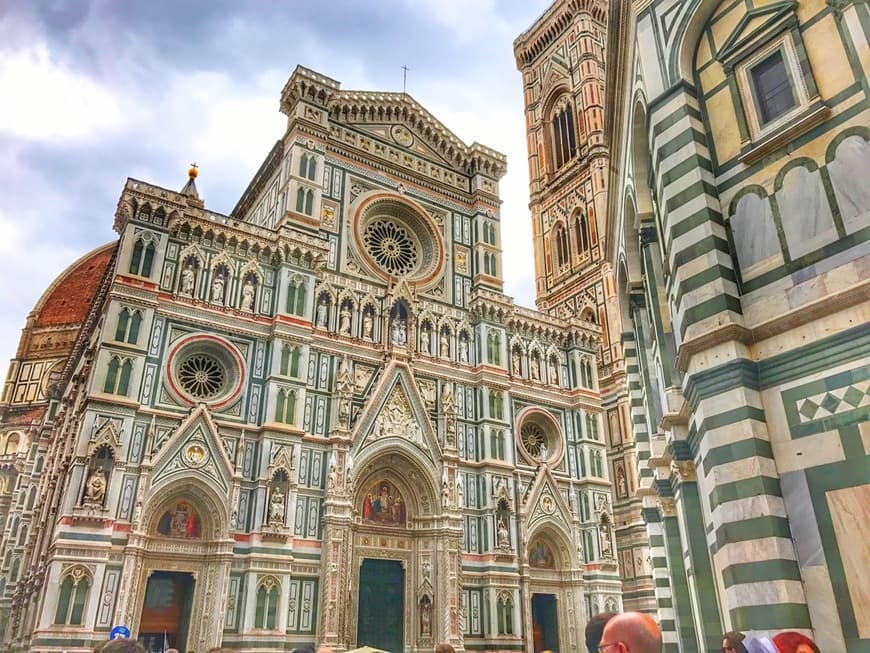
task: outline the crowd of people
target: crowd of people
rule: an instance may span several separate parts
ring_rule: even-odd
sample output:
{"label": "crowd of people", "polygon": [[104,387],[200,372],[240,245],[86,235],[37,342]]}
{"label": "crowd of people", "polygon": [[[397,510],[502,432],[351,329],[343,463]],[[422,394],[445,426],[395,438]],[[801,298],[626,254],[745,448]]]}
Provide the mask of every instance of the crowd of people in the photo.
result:
{"label": "crowd of people", "polygon": [[[601,613],[591,618],[586,627],[585,636],[588,653],[662,653],[663,642],[660,628],[653,618],[645,614],[634,612],[622,613]],[[739,632],[731,632],[723,634],[722,653],[820,653],[819,649],[809,637],[795,631],[784,631],[772,637],[756,636],[747,636]],[[93,653],[146,653],[141,644],[134,640],[118,638],[96,647]],[[434,649],[434,653],[456,653],[450,644],[438,644]],[[233,653],[233,649],[217,647],[207,653]],[[293,653],[315,653],[312,647],[300,647]],[[333,653],[329,648],[321,647],[316,653]],[[163,653],[179,653],[178,649],[170,648]]]}
{"label": "crowd of people", "polygon": [[[630,612],[621,614],[615,613],[601,613],[591,618],[587,625],[585,633],[586,645],[589,653],[661,653],[663,646],[661,631],[653,618],[646,614]],[[731,632],[723,634],[722,653],[820,653],[819,649],[809,637],[795,631],[784,631],[772,637],[758,636],[747,636],[740,632]]]}

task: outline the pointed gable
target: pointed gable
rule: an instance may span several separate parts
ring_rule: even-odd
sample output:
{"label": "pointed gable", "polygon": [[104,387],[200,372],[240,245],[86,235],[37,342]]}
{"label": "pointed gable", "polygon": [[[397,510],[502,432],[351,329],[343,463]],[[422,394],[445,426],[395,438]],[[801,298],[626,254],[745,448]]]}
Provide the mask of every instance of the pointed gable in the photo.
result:
{"label": "pointed gable", "polygon": [[555,479],[548,465],[542,465],[534,481],[527,492],[524,504],[527,530],[530,534],[544,524],[558,526],[571,542],[571,525],[573,521],[573,516],[570,509],[559,490]]}
{"label": "pointed gable", "polygon": [[433,465],[440,459],[441,448],[433,426],[427,415],[425,403],[419,392],[412,373],[405,364],[394,362],[386,369],[354,427],[352,456],[357,460],[365,456],[370,448],[380,449],[382,444],[412,445]]}
{"label": "pointed gable", "polygon": [[782,0],[747,12],[734,29],[717,54],[717,59],[724,62],[742,58],[751,51],[753,45],[762,42],[780,32],[796,20],[795,11],[797,4],[796,0]]}
{"label": "pointed gable", "polygon": [[195,476],[228,494],[232,483],[233,467],[221,438],[208,410],[204,405],[200,405],[185,419],[175,432],[160,449],[153,461],[152,487],[156,489],[177,479]]}

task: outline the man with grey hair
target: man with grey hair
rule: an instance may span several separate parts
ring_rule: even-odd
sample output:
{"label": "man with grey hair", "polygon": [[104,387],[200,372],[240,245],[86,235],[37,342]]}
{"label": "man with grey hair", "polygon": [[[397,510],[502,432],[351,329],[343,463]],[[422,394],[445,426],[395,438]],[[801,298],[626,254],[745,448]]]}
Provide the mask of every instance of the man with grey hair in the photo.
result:
{"label": "man with grey hair", "polygon": [[605,626],[599,646],[599,653],[662,653],[663,644],[661,632],[658,625],[653,618],[646,614],[635,612],[629,612],[615,616],[609,620]]}
{"label": "man with grey hair", "polygon": [[142,644],[134,640],[121,637],[123,638],[117,638],[110,641],[102,647],[100,653],[146,653],[146,652]]}

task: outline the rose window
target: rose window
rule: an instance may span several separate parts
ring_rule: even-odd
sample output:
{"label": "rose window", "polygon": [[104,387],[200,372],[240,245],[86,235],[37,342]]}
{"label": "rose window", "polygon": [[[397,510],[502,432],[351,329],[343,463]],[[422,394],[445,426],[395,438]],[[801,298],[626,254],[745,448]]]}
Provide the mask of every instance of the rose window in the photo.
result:
{"label": "rose window", "polygon": [[209,400],[221,394],[224,389],[227,379],[226,369],[218,359],[206,353],[200,353],[188,357],[180,363],[178,371],[178,378],[181,386],[186,393],[199,400]]}
{"label": "rose window", "polygon": [[535,458],[542,457],[542,453],[546,452],[546,446],[547,438],[542,428],[534,423],[527,423],[522,426],[521,433],[521,438],[523,446],[529,455]]}
{"label": "rose window", "polygon": [[244,385],[245,375],[244,360],[233,344],[218,336],[201,334],[190,336],[181,340],[170,350],[165,371],[165,377],[168,389],[174,397],[184,403],[190,404],[205,403],[214,408],[219,408],[235,401],[240,395]]}
{"label": "rose window", "polygon": [[413,271],[417,268],[419,256],[416,242],[410,232],[402,226],[386,219],[377,219],[367,225],[363,234],[363,241],[367,252],[379,266],[394,276],[403,276]]}

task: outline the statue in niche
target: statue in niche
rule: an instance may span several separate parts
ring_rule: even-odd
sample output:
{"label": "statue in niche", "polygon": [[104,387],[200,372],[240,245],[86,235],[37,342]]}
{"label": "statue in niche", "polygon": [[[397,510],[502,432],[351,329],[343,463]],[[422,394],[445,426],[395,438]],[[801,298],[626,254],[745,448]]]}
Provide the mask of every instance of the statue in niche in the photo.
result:
{"label": "statue in niche", "polygon": [[342,307],[339,316],[339,333],[343,335],[350,335],[351,329],[351,312],[347,303],[342,305]]}
{"label": "statue in niche", "polygon": [[367,340],[371,341],[373,338],[373,317],[370,309],[366,309],[363,314],[362,325],[362,337]]}
{"label": "statue in niche", "polygon": [[212,282],[211,291],[211,301],[217,303],[223,303],[223,299],[225,284],[225,280],[223,275],[220,271],[216,271],[215,276]]}
{"label": "statue in niche", "polygon": [[328,310],[328,301],[326,297],[322,296],[319,301],[316,310],[316,320],[315,324],[317,328],[327,328]]}
{"label": "statue in niche", "polygon": [[605,559],[612,559],[613,555],[609,524],[607,520],[605,519],[599,523],[599,533],[601,548],[601,557]]}
{"label": "statue in niche", "polygon": [[548,369],[550,383],[553,384],[558,385],[559,381],[558,376],[558,372],[556,359],[552,357],[549,360],[549,371]]}
{"label": "statue in niche", "polygon": [[420,341],[420,350],[422,354],[426,355],[430,355],[430,331],[428,325],[424,325],[421,330]]}
{"label": "statue in niche", "polygon": [[101,469],[92,470],[86,483],[85,492],[85,503],[92,505],[102,504],[105,497],[107,486],[107,480],[105,472]]}
{"label": "statue in niche", "polygon": [[272,492],[269,507],[269,524],[283,526],[285,514],[285,497],[280,487],[276,487]]}
{"label": "statue in niche", "polygon": [[345,484],[347,487],[351,487],[353,482],[353,459],[350,453],[348,452],[345,458]]}
{"label": "statue in niche", "polygon": [[456,498],[457,508],[462,509],[464,506],[464,490],[462,481],[458,478],[456,482]]}
{"label": "statue in niche", "polygon": [[406,324],[404,320],[399,318],[395,318],[392,323],[391,332],[391,341],[393,345],[401,346],[405,346],[407,341],[407,335]]}
{"label": "statue in niche", "polygon": [[252,280],[249,277],[245,282],[242,289],[242,296],[240,305],[241,311],[253,312],[256,287]]}
{"label": "statue in niche", "polygon": [[459,359],[461,363],[469,363],[469,343],[467,339],[461,337],[459,344]]}
{"label": "statue in niche", "polygon": [[596,507],[597,512],[605,512],[607,509],[608,503],[606,494],[599,494],[597,498]]}
{"label": "statue in niche", "polygon": [[503,519],[498,522],[497,533],[497,547],[500,549],[510,549],[510,540],[508,528],[505,520]]}
{"label": "statue in niche", "polygon": [[540,361],[538,355],[534,355],[531,357],[530,372],[530,376],[533,381],[540,381]]}
{"label": "statue in niche", "polygon": [[624,497],[628,496],[628,490],[625,473],[623,468],[620,464],[616,469],[616,474],[615,472],[616,480],[617,492],[620,497]]}
{"label": "statue in niche", "polygon": [[431,563],[429,559],[424,559],[422,563],[422,577],[424,582],[431,582]]}
{"label": "statue in niche", "polygon": [[522,373],[521,368],[521,356],[519,352],[515,351],[514,350],[512,360],[512,371],[515,376],[521,376]]}
{"label": "statue in niche", "polygon": [[420,602],[420,632],[422,637],[431,637],[432,633],[432,603],[428,596],[424,596]]}
{"label": "statue in niche", "polygon": [[439,355],[443,358],[449,358],[450,354],[449,335],[447,331],[442,330],[440,334]]}
{"label": "statue in niche", "polygon": [[442,508],[444,509],[448,508],[449,504],[449,485],[446,479],[442,483],[442,488],[441,492],[442,498]]}
{"label": "statue in niche", "polygon": [[453,394],[452,384],[448,383],[445,383],[442,388],[441,401],[441,408],[443,413],[448,414],[455,413],[456,404],[455,403],[455,398]]}
{"label": "statue in niche", "polygon": [[188,296],[192,296],[194,291],[196,274],[195,270],[192,264],[188,264],[182,271],[181,276],[181,293]]}

